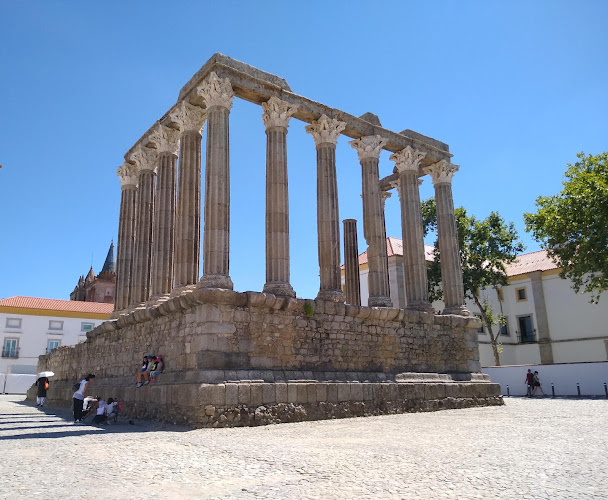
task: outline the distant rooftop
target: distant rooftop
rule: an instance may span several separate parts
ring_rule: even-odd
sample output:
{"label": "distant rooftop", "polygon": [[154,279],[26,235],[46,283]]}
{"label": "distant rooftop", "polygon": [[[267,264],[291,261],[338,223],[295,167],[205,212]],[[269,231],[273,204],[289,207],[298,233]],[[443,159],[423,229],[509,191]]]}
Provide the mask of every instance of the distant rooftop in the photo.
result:
{"label": "distant rooftop", "polygon": [[109,315],[114,309],[114,305],[106,303],[87,302],[30,297],[20,296],[15,296],[2,299],[0,299],[0,307],[12,307],[30,309],[38,309],[56,311],[60,311],[76,313],[95,314],[105,314]]}

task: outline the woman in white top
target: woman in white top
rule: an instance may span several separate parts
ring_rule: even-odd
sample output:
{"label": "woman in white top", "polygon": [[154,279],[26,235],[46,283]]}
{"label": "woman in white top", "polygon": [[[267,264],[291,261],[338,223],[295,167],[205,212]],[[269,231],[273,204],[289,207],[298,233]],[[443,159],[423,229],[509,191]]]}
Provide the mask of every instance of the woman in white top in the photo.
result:
{"label": "woman in white top", "polygon": [[87,390],[91,381],[95,378],[95,374],[88,374],[84,379],[79,382],[79,387],[73,395],[74,418],[74,422],[81,422],[83,415],[83,408],[84,398]]}

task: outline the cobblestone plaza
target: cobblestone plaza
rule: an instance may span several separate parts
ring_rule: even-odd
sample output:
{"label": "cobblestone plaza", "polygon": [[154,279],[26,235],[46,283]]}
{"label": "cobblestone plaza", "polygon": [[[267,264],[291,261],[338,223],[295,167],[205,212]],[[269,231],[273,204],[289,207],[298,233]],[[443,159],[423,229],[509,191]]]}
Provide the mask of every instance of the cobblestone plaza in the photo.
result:
{"label": "cobblestone plaza", "polygon": [[608,497],[608,400],[506,399],[504,406],[240,428],[194,430],[138,420],[132,426],[123,421],[110,427],[73,426],[69,412],[49,408],[43,413],[19,396],[0,396],[0,499],[42,498],[118,499],[142,497],[185,498],[322,498],[442,498],[559,499]]}

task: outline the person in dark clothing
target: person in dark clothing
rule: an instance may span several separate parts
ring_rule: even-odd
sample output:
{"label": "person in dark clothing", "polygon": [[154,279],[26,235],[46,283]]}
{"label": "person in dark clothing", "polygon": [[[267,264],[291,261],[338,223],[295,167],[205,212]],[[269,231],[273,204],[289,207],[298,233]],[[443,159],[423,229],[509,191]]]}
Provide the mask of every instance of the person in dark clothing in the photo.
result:
{"label": "person in dark clothing", "polygon": [[44,376],[39,378],[36,382],[37,390],[37,406],[42,407],[45,405],[48,387],[49,387],[49,381],[48,377]]}
{"label": "person in dark clothing", "polygon": [[527,397],[532,397],[533,389],[533,382],[534,376],[531,370],[532,369],[528,369],[526,376],[525,382],[527,386]]}
{"label": "person in dark clothing", "polygon": [[73,397],[74,421],[76,423],[82,421],[83,414],[82,410],[83,410],[84,399],[88,388],[90,384],[95,378],[95,374],[89,374],[78,383],[78,389],[74,392]]}

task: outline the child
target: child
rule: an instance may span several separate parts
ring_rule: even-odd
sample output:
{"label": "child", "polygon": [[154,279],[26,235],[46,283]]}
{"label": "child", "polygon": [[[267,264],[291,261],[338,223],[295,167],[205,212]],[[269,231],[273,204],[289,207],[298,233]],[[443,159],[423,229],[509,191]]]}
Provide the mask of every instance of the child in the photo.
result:
{"label": "child", "polygon": [[156,377],[162,373],[164,368],[164,363],[161,355],[157,355],[159,356],[156,356],[156,361],[153,362],[150,371],[150,383],[152,383],[156,382]]}

